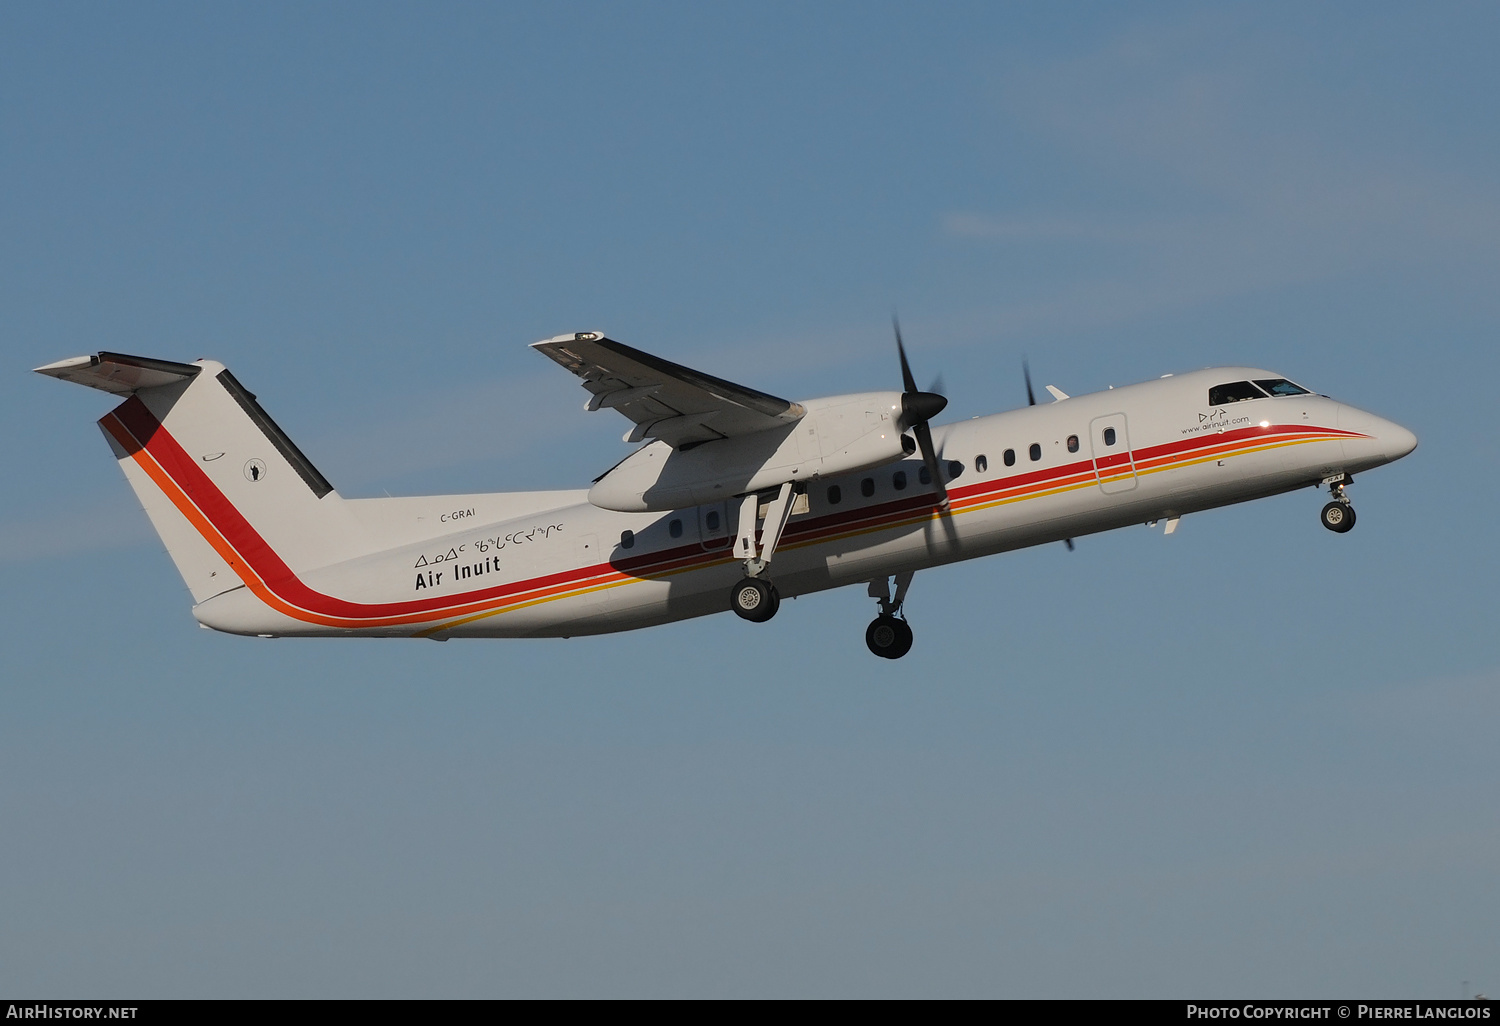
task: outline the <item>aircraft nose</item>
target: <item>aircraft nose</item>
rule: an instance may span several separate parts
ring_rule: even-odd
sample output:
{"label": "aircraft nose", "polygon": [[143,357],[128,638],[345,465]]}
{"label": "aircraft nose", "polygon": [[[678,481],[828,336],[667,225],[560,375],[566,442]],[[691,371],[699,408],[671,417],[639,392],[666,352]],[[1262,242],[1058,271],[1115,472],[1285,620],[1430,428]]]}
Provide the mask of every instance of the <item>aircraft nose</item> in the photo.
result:
{"label": "aircraft nose", "polygon": [[1417,447],[1418,441],[1415,434],[1401,425],[1347,405],[1340,405],[1337,422],[1340,429],[1357,432],[1364,437],[1357,439],[1346,438],[1342,444],[1348,458],[1375,465],[1391,462],[1407,455]]}
{"label": "aircraft nose", "polygon": [[1418,440],[1414,433],[1398,424],[1388,421],[1382,421],[1382,426],[1378,435],[1388,459],[1393,460],[1400,459],[1414,450],[1418,444]]}

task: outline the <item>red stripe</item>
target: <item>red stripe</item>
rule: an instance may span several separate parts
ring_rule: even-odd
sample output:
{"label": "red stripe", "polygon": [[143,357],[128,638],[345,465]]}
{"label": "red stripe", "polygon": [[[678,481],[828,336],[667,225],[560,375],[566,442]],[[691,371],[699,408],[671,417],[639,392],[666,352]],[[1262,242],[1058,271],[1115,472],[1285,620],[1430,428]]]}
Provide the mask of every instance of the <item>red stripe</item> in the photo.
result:
{"label": "red stripe", "polygon": [[[332,617],[345,626],[378,626],[432,620],[489,610],[500,600],[546,597],[546,593],[563,593],[591,583],[608,584],[622,574],[638,579],[731,560],[725,551],[706,551],[696,543],[456,595],[383,603],[356,603],[318,592],[304,584],[137,397],[130,398],[101,422],[134,459],[144,450],[273,595],[295,609],[283,611],[306,620]],[[790,544],[857,529],[873,530],[899,526],[902,521],[927,519],[937,510],[933,493],[920,493],[906,498],[789,525],[784,537]],[[1351,432],[1285,426],[1255,427],[1204,435],[1134,451],[1136,464],[1166,462],[1195,449],[1208,452],[1240,448],[1249,440],[1291,441],[1300,438],[1363,437]],[[1095,461],[1083,460],[1064,465],[949,489],[952,506],[971,506],[1007,495],[1014,497],[1066,484],[1086,483],[1096,478]],[[1131,454],[1123,453],[1098,460],[1099,471],[1128,468]]]}
{"label": "red stripe", "polygon": [[[453,596],[384,603],[356,603],[319,593],[305,585],[137,398],[132,397],[112,414],[128,434],[111,431],[131,455],[144,450],[204,515],[267,588],[282,600],[307,612],[345,619],[362,619],[395,617],[429,619],[471,611],[470,605],[565,584],[581,583],[609,568],[607,564],[571,570]],[[674,553],[664,553],[669,564]]]}

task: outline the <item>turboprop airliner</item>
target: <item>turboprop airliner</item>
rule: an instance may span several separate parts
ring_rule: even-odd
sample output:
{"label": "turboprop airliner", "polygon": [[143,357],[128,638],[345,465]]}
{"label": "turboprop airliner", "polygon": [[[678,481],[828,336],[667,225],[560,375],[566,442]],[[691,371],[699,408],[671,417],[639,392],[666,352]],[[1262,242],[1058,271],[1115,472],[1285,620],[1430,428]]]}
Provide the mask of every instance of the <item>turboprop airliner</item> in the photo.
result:
{"label": "turboprop airliner", "polygon": [[773,618],[783,597],[860,584],[878,608],[865,640],[874,655],[900,659],[913,645],[904,607],[915,573],[938,565],[1145,523],[1173,532],[1185,514],[1309,487],[1329,489],[1320,522],[1333,533],[1348,532],[1356,518],[1346,490],[1355,475],[1401,458],[1417,446],[1414,433],[1261,368],[1219,367],[1073,397],[1049,385],[1050,402],[1037,404],[1027,375],[1028,406],[946,425],[931,424],[948,402],[937,390],[918,390],[897,329],[903,389],[790,401],[661,359],[591,331],[562,335],[532,346],[582,381],[589,411],[613,410],[631,423],[624,440],[642,445],[582,490],[344,499],[229,370],[213,360],[181,363],[104,352],[37,367],[39,373],[126,397],[98,424],[192,594],[194,616],[204,628],[254,637],[563,637],[634,629],[728,610],[753,623]]}

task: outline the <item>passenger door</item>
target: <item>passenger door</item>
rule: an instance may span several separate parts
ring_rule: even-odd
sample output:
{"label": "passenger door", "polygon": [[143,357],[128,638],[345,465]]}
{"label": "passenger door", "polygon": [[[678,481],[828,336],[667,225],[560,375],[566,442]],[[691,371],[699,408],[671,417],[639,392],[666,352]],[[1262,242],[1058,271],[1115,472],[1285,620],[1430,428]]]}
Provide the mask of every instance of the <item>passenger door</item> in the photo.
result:
{"label": "passenger door", "polygon": [[1096,418],[1089,424],[1094,467],[1101,490],[1107,494],[1116,494],[1132,490],[1137,487],[1138,481],[1129,440],[1126,414],[1117,413]]}

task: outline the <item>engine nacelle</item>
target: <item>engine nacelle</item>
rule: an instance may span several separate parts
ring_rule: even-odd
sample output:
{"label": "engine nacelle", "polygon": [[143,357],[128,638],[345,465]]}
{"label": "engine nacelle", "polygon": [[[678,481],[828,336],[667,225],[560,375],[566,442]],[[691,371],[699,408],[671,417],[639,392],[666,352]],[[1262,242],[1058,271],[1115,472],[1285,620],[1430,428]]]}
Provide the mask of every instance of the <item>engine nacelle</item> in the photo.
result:
{"label": "engine nacelle", "polygon": [[749,492],[775,487],[787,481],[808,481],[879,466],[906,455],[900,424],[902,393],[878,392],[830,397],[802,402],[806,414],[793,424],[748,435],[706,442],[680,451],[658,441],[641,448],[600,478],[589,491],[589,502],[602,508],[625,512],[665,511],[723,500]]}

